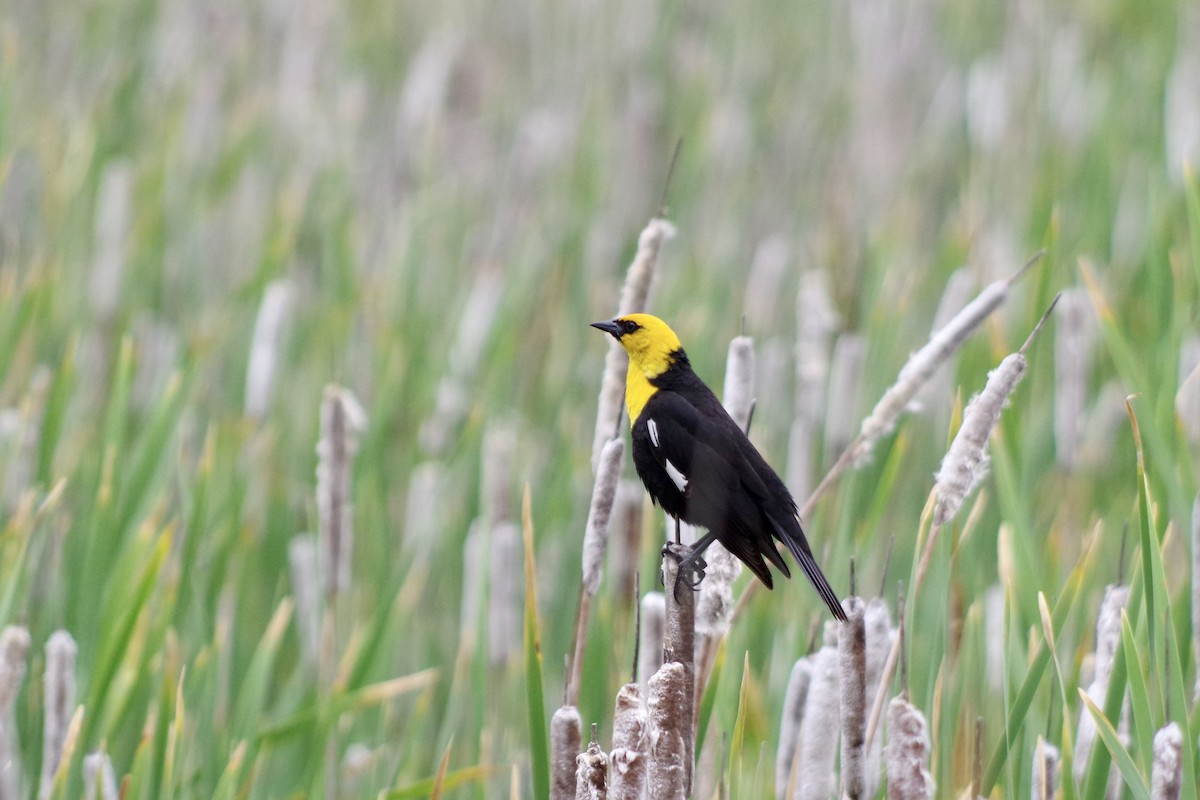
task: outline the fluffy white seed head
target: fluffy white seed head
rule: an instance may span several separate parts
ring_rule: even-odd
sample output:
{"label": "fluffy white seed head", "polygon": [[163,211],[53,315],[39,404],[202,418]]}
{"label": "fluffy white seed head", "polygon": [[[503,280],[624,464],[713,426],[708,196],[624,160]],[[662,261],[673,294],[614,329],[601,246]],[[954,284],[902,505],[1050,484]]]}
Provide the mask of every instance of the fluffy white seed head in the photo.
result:
{"label": "fluffy white seed head", "polygon": [[84,800],[118,800],[119,794],[115,771],[110,758],[106,752],[93,752],[84,757],[83,762],[84,794]]}
{"label": "fluffy white seed head", "polygon": [[752,338],[747,336],[737,336],[730,342],[727,358],[723,398],[723,405],[740,429],[745,431],[750,418],[754,398],[755,376],[755,355]]}
{"label": "fluffy white seed head", "polygon": [[791,671],[785,694],[778,749],[776,756],[776,773],[775,786],[776,800],[785,800],[788,796],[787,790],[794,780],[793,768],[800,741],[800,731],[813,672],[813,656],[807,656],[796,661]]}
{"label": "fluffy white seed head", "polygon": [[55,774],[61,761],[70,723],[75,710],[76,681],[75,676],[76,643],[71,635],[63,629],[52,634],[45,647],[46,661],[43,685],[44,695],[43,762],[39,795],[43,798],[50,796]]}
{"label": "fluffy white seed head", "polygon": [[836,790],[836,777],[835,762],[838,750],[839,710],[839,660],[837,646],[826,644],[813,656],[813,668],[799,734],[800,742],[796,760],[796,797],[800,800],[827,800]]}
{"label": "fluffy white seed head", "polygon": [[322,563],[326,594],[332,597],[348,588],[353,541],[351,496],[351,480],[353,459],[358,447],[358,438],[366,423],[365,413],[352,392],[340,386],[328,385],[325,390],[321,411],[321,435],[317,445],[317,501],[320,529]]}
{"label": "fluffy white seed head", "polygon": [[246,416],[256,419],[261,418],[269,409],[277,366],[284,343],[293,305],[294,289],[290,280],[280,279],[269,283],[263,294],[253,332],[246,374],[244,409]]}
{"label": "fluffy white seed head", "polygon": [[595,595],[599,587],[609,531],[609,522],[615,499],[624,453],[624,441],[618,437],[608,441],[602,450],[598,465],[586,527],[582,556],[583,589],[590,595]]}
{"label": "fluffy white seed head", "polygon": [[901,697],[895,697],[890,702],[888,710],[887,779],[887,796],[896,800],[927,800],[935,795],[936,785],[927,767],[930,745],[925,718],[919,710]]}
{"label": "fluffy white seed head", "polygon": [[742,571],[742,563],[718,542],[714,542],[704,554],[708,565],[698,595],[696,609],[696,632],[702,636],[719,637],[729,630],[734,607],[733,584]]}
{"label": "fluffy white seed head", "polygon": [[1178,724],[1173,721],[1156,732],[1153,740],[1151,778],[1151,800],[1179,800],[1183,783],[1183,754],[1184,742],[1182,732]]}
{"label": "fluffy white seed head", "polygon": [[555,800],[562,800],[575,797],[576,783],[576,759],[582,750],[582,722],[578,709],[570,704],[557,709],[552,717],[550,735],[551,743],[551,797]]}

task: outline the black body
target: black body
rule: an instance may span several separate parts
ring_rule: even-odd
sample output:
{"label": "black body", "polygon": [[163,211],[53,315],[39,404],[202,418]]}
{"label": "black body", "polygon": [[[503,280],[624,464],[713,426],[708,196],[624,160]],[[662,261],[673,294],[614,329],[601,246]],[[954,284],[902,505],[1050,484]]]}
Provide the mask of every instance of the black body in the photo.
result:
{"label": "black body", "polygon": [[[740,559],[769,589],[774,584],[766,560],[790,578],[789,568],[775,546],[775,540],[782,542],[793,555],[836,618],[845,619],[841,603],[815,561],[800,524],[795,503],[786,486],[720,404],[719,400],[691,369],[685,353],[679,349],[672,354],[672,366],[650,382],[659,390],[649,398],[632,427],[632,453],[636,470],[654,501],[669,515],[704,528],[731,553]],[[681,492],[677,481],[686,476],[686,486]],[[675,471],[675,478],[668,469],[668,462]]]}

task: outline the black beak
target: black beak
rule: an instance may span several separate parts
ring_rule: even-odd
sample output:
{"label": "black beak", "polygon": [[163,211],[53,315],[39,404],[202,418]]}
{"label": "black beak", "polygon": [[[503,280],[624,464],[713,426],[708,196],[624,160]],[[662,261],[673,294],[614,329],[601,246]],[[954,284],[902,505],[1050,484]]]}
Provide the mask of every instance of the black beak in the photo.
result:
{"label": "black beak", "polygon": [[621,332],[620,328],[616,322],[612,320],[592,323],[591,326],[607,333],[608,333],[618,340],[620,339]]}

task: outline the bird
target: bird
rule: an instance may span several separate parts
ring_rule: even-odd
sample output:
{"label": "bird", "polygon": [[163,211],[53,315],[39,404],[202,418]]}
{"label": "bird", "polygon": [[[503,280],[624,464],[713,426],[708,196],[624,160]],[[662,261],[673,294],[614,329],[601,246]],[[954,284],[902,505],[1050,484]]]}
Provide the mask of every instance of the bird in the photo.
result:
{"label": "bird", "polygon": [[788,578],[790,571],[774,542],[784,543],[835,618],[846,620],[840,600],[817,563],[802,528],[795,501],[785,485],[701,378],[694,371],[676,333],[662,320],[650,314],[634,313],[591,324],[614,337],[628,355],[625,400],[631,427],[632,455],[636,471],[654,502],[672,517],[707,530],[681,561],[675,591],[678,598],[679,580],[687,580],[693,590],[704,577],[703,553],[715,540],[740,559],[769,590],[774,586],[767,560]]}

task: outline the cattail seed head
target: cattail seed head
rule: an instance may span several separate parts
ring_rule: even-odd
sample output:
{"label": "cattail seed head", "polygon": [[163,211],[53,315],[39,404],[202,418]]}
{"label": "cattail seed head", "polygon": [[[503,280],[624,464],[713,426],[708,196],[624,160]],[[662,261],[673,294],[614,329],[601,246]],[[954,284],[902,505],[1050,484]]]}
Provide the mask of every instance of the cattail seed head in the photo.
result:
{"label": "cattail seed head", "polygon": [[483,438],[481,451],[480,504],[482,515],[492,524],[515,519],[513,478],[517,447],[517,436],[514,428],[506,424],[493,424],[488,426]]}
{"label": "cattail seed head", "polygon": [[488,551],[488,524],[481,518],[476,518],[469,527],[463,550],[463,569],[462,602],[460,613],[460,645],[466,653],[472,651],[476,640],[480,615],[482,608],[483,590],[488,584]]}
{"label": "cattail seed head", "polygon": [[[890,611],[885,601],[880,598],[874,598],[867,602],[865,612],[866,684],[866,699],[868,711],[873,711],[872,707],[880,688],[889,655],[899,633],[892,625]],[[865,757],[864,780],[864,797],[876,796],[880,781],[883,743],[881,732],[877,732],[871,739]]]}
{"label": "cattail seed head", "polygon": [[1154,737],[1152,750],[1151,789],[1150,796],[1152,800],[1179,800],[1183,783],[1183,752],[1184,743],[1182,733],[1178,723],[1172,722],[1157,731]]}
{"label": "cattail seed head", "polygon": [[800,741],[799,737],[809,689],[813,673],[813,656],[807,656],[796,661],[791,671],[785,694],[778,749],[776,756],[775,796],[777,800],[784,800],[790,796],[788,790],[793,781],[793,767]]}
{"label": "cattail seed head", "polygon": [[1057,786],[1060,761],[1060,754],[1058,748],[1038,736],[1032,767],[1031,797],[1037,800],[1053,800]]}
{"label": "cattail seed head", "polygon": [[320,635],[320,586],[318,566],[318,549],[315,537],[309,534],[302,534],[292,538],[289,544],[289,561],[298,632],[304,657],[314,669],[318,666]]}
{"label": "cattail seed head", "polygon": [[[1130,590],[1128,586],[1116,584],[1107,586],[1097,618],[1095,652],[1093,663],[1093,677],[1085,692],[1097,703],[1104,704],[1116,651],[1121,639],[1121,619],[1129,598]],[[1081,712],[1076,734],[1073,764],[1076,781],[1083,780],[1097,733],[1095,723],[1090,713],[1085,709]]]}
{"label": "cattail seed head", "polygon": [[1056,454],[1059,465],[1065,469],[1072,469],[1076,465],[1086,419],[1087,388],[1090,375],[1090,359],[1097,332],[1095,316],[1085,289],[1065,289],[1059,303],[1058,318],[1055,330],[1055,401],[1054,410]]}
{"label": "cattail seed head", "polygon": [[925,718],[917,708],[898,696],[891,700],[888,710],[888,722],[889,740],[887,746],[887,796],[896,800],[927,800],[935,795],[936,785],[927,767],[930,746]]}
{"label": "cattail seed head", "polygon": [[854,800],[865,796],[866,784],[865,772],[866,768],[865,737],[867,721],[867,682],[865,606],[858,597],[850,597],[843,603],[848,619],[842,623],[838,638],[840,719],[841,725],[841,767],[842,797]]}
{"label": "cattail seed head", "polygon": [[321,436],[317,445],[317,501],[326,594],[332,598],[349,587],[353,535],[352,528],[351,485],[352,463],[358,447],[358,436],[365,426],[365,414],[351,391],[329,384],[326,388],[321,411]]}
{"label": "cattail seed head", "polygon": [[861,333],[847,332],[839,336],[834,344],[828,388],[829,403],[825,421],[825,452],[840,452],[850,441],[854,434],[854,428],[859,419],[859,411],[862,394],[863,373],[866,357],[866,339]]}
{"label": "cattail seed head", "polygon": [[608,796],[609,760],[607,755],[602,751],[593,734],[593,737],[586,752],[580,753],[576,758],[576,774],[575,795],[576,800],[605,800]]}
{"label": "cattail seed head", "polygon": [[826,644],[813,657],[812,679],[808,691],[799,735],[800,741],[796,769],[797,780],[796,797],[800,800],[827,800],[836,790],[835,762],[838,750],[839,710],[839,658],[836,644]]}
{"label": "cattail seed head", "polygon": [[702,636],[717,637],[723,636],[729,629],[734,608],[733,583],[742,571],[742,563],[718,542],[714,542],[705,553],[708,566],[705,572],[705,578],[700,587],[696,604],[696,632]]}
{"label": "cattail seed head", "polygon": [[[662,244],[675,235],[674,226],[666,220],[656,217],[650,221],[639,237],[637,253],[628,269],[618,308],[618,316],[645,311],[650,289]],[[598,464],[603,446],[613,435],[621,412],[628,359],[622,347],[615,341],[610,341],[598,404],[597,418],[593,446],[592,462],[594,470]]]}
{"label": "cattail seed head", "polygon": [[747,336],[737,336],[731,340],[728,351],[723,396],[723,405],[739,428],[745,432],[750,418],[754,397],[755,375],[755,355],[752,338]]}
{"label": "cattail seed head", "polygon": [[609,797],[613,800],[640,800],[645,787],[648,762],[648,718],[637,682],[623,685],[617,695],[615,704],[612,745],[610,756]]}
{"label": "cattail seed head", "polygon": [[[641,615],[640,638],[638,652],[638,676],[640,684],[648,687],[648,681],[663,663],[663,657],[665,633],[665,595],[661,592],[647,592],[641,600]],[[647,695],[648,688],[642,692]]]}
{"label": "cattail seed head", "polygon": [[647,777],[647,796],[667,800],[681,800],[687,796],[691,754],[686,744],[691,735],[692,724],[691,709],[692,687],[684,664],[668,660],[649,679],[648,713],[650,750]]}
{"label": "cattail seed head", "polygon": [[246,374],[244,409],[246,416],[255,419],[261,418],[269,409],[277,366],[283,346],[293,303],[294,288],[291,282],[285,278],[269,283],[263,294],[253,332]]}
{"label": "cattail seed head", "polygon": [[789,436],[787,470],[787,484],[795,497],[805,497],[810,494],[817,432],[824,417],[825,394],[829,371],[831,341],[841,321],[833,306],[828,287],[828,273],[822,270],[811,270],[801,275],[796,307],[797,333],[795,348],[795,399],[794,418]]}
{"label": "cattail seed head", "polygon": [[590,595],[595,595],[599,587],[605,551],[607,545],[609,521],[615,499],[624,451],[624,441],[616,437],[608,441],[603,447],[597,469],[591,504],[589,511],[584,541],[582,574],[584,590]]}
{"label": "cattail seed head", "polygon": [[43,762],[39,796],[46,799],[51,793],[55,774],[58,770],[75,706],[75,661],[77,649],[74,639],[63,629],[52,634],[45,648],[46,664],[43,684],[44,695]]}
{"label": "cattail seed head", "polygon": [[0,634],[0,800],[15,800],[21,793],[20,749],[14,713],[15,701],[25,675],[28,652],[31,643],[29,633],[25,628],[17,626],[6,626]]}
{"label": "cattail seed head", "polygon": [[610,523],[610,537],[614,543],[608,550],[609,571],[613,595],[617,597],[630,597],[633,593],[643,534],[642,528],[645,491],[639,480],[633,479],[623,479],[618,482]]}
{"label": "cattail seed head", "polygon": [[84,800],[118,800],[119,794],[115,772],[110,758],[106,752],[93,752],[84,757],[83,762],[84,792]]}
{"label": "cattail seed head", "polygon": [[505,522],[492,528],[489,558],[490,573],[489,580],[488,631],[489,659],[495,665],[503,665],[519,651],[522,640],[522,588],[517,578],[522,574],[523,553],[520,529],[515,523]]}
{"label": "cattail seed head", "polygon": [[582,724],[580,715],[576,706],[566,705],[556,709],[551,721],[551,799],[558,800],[576,797],[576,759],[582,750]]}

